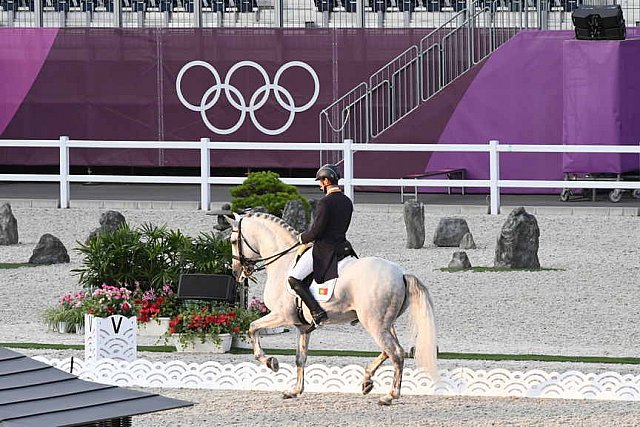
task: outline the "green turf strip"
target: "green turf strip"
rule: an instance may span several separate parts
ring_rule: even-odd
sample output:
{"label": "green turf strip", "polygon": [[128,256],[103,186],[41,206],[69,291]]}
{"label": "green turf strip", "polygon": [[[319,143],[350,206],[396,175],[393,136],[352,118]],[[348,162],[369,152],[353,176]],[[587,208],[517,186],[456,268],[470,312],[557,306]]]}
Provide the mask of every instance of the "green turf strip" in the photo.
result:
{"label": "green turf strip", "polygon": [[[438,359],[466,360],[514,361],[566,362],[579,363],[620,364],[640,364],[640,358],[628,357],[575,356],[546,355],[532,354],[492,354],[470,353],[439,353]],[[0,347],[23,349],[81,350],[85,349],[83,345],[32,343],[0,343]],[[338,357],[354,357],[373,358],[378,356],[378,352],[335,350],[310,350],[309,354],[313,356]],[[138,346],[138,351],[145,352],[175,352],[175,346]],[[295,349],[264,349],[265,353],[275,355],[295,355]],[[229,353],[236,354],[251,354],[253,350],[233,348]]]}
{"label": "green turf strip", "polygon": [[0,269],[11,269],[23,267],[34,267],[38,266],[38,264],[24,263],[0,263]]}

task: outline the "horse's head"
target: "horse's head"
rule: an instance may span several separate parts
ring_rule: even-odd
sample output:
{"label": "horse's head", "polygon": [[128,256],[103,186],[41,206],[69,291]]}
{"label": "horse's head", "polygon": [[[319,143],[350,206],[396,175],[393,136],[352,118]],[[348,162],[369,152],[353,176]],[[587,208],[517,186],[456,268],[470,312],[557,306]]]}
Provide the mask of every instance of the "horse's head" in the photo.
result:
{"label": "horse's head", "polygon": [[232,274],[239,283],[253,274],[255,267],[255,260],[259,258],[259,254],[247,241],[242,229],[243,217],[234,213],[233,219],[227,217],[227,221],[229,222],[232,228],[230,239],[232,250]]}

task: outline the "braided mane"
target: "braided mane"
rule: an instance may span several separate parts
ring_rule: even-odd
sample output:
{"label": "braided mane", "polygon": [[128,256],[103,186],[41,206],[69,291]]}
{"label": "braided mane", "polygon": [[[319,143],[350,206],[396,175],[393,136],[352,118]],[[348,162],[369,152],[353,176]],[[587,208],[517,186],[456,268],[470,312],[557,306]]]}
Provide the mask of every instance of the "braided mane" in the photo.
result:
{"label": "braided mane", "polygon": [[294,236],[299,235],[298,231],[282,219],[276,216],[267,213],[259,212],[251,212],[247,214],[246,213],[245,217],[254,217],[260,219],[264,219],[269,221],[280,226],[290,233]]}

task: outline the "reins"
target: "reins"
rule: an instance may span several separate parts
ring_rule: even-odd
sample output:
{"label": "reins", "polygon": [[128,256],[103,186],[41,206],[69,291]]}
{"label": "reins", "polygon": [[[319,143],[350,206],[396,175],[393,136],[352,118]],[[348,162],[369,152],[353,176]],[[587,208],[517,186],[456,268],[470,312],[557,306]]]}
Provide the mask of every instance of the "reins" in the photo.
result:
{"label": "reins", "polygon": [[[297,242],[292,246],[280,252],[266,257],[251,259],[244,256],[242,246],[243,241],[249,249],[256,254],[261,255],[258,251],[252,247],[241,232],[241,228],[242,218],[238,222],[237,232],[238,234],[238,256],[232,256],[232,258],[238,260],[245,271],[247,277],[251,276],[254,272],[263,270],[268,266],[290,252],[302,243]],[[261,262],[264,264],[256,265]]]}

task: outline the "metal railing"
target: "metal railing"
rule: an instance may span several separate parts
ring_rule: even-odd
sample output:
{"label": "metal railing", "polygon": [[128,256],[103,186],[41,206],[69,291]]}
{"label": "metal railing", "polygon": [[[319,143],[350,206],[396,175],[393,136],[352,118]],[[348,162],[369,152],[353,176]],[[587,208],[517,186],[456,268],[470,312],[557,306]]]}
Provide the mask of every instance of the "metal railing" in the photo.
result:
{"label": "metal railing", "polygon": [[[358,151],[391,152],[489,152],[489,179],[437,179],[420,181],[419,187],[456,187],[489,188],[490,214],[500,214],[500,192],[501,188],[596,189],[615,189],[640,190],[640,181],[634,181],[552,180],[503,180],[500,175],[500,153],[611,153],[640,154],[640,146],[615,145],[502,145],[494,139],[485,144],[357,144],[350,140],[333,144],[311,143],[218,142],[204,138],[197,142],[173,141],[76,141],[64,136],[57,140],[0,140],[0,147],[59,148],[59,174],[0,174],[0,181],[58,182],[60,187],[59,196],[59,208],[70,207],[70,182],[181,184],[195,184],[200,186],[200,208],[206,211],[211,207],[211,184],[241,184],[247,177],[211,177],[211,160],[217,150],[240,150],[321,151],[327,149],[342,152],[344,173],[340,183],[349,197],[355,202],[354,186],[396,187],[417,186],[415,179],[364,179],[354,177],[355,164],[354,153]],[[200,151],[200,176],[196,176],[90,175],[70,174],[69,150],[75,148],[148,149],[187,149]],[[285,183],[301,186],[316,186],[317,182],[312,178],[282,178]]]}
{"label": "metal railing", "polygon": [[[359,143],[366,143],[397,123],[485,58],[525,27],[514,25],[505,27],[503,22],[498,22],[499,15],[496,13],[500,0],[486,3],[475,0],[468,9],[463,9],[453,15],[440,26],[421,39],[418,44],[410,47],[373,74],[367,83],[362,83],[321,111],[319,119],[319,141],[331,143],[351,139]],[[321,161],[329,160],[337,164],[342,160],[334,155],[330,159],[328,153],[321,153]]]}
{"label": "metal railing", "polygon": [[[467,0],[0,0],[0,26],[25,27],[123,27],[131,28],[156,27],[184,28],[207,27],[287,28],[291,27],[314,28],[439,28],[462,11],[471,10],[471,2]],[[494,2],[482,1],[475,4],[478,10],[491,5],[493,16],[490,23],[477,22],[482,27],[489,27],[496,23],[501,28],[572,29],[571,12],[580,4],[596,3],[602,0],[499,0]],[[640,13],[639,0],[619,0],[628,26],[640,26]]]}

